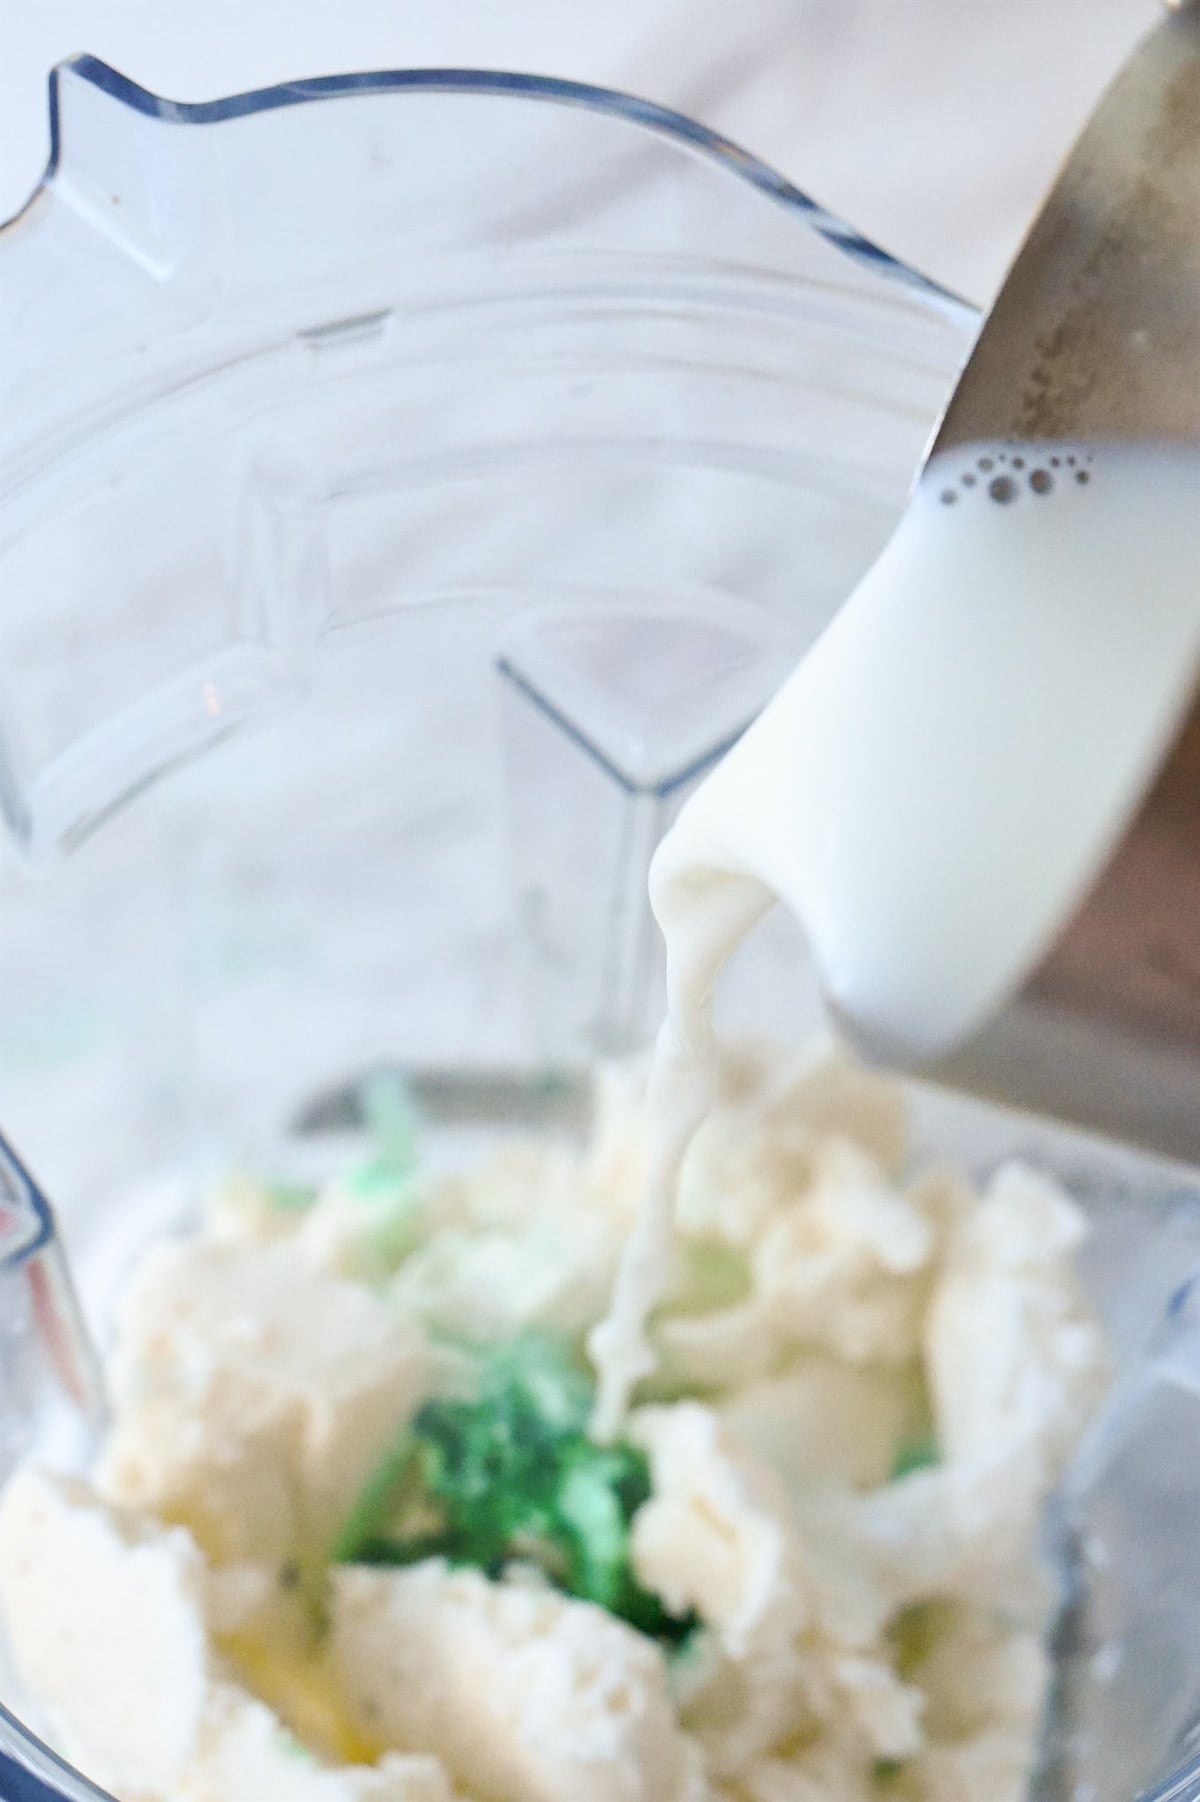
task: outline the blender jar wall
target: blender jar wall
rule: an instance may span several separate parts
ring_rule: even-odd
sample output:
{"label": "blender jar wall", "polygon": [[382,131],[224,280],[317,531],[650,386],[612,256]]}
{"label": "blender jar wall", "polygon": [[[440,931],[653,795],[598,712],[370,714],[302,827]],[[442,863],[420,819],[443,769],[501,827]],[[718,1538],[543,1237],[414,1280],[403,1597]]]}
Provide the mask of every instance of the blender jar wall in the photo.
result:
{"label": "blender jar wall", "polygon": [[[55,76],[55,158],[45,184],[1,240],[11,300],[0,324],[9,401],[0,433],[0,799],[5,821],[0,1046],[7,1128],[68,1214],[189,1153],[272,1155],[298,1107],[380,1059],[457,1066],[578,1062],[604,1034],[628,1044],[650,1026],[645,928],[610,930],[637,897],[649,838],[699,768],[742,724],[843,595],[884,536],[963,344],[968,311],[902,271],[740,152],[647,105],[560,84],[426,73],[318,82],[194,109],[169,106],[85,58]],[[615,957],[630,995],[615,1022],[602,1018]],[[637,645],[641,690],[610,658],[617,640]]]}
{"label": "blender jar wall", "polygon": [[[57,1203],[96,1330],[137,1247],[187,1215],[205,1171],[248,1159],[279,1169],[315,1154],[371,1070],[401,1066],[433,1106],[489,1103],[546,1116],[593,1050],[638,1044],[654,1021],[656,945],[643,908],[645,856],[672,809],[852,586],[888,530],[970,332],[970,311],[898,267],[733,146],[646,104],[557,82],[439,72],[328,79],[198,107],[172,106],[85,58],[55,76],[55,154],[45,184],[4,232],[0,444],[0,1122]],[[760,1032],[805,1024],[794,937],[774,919],[732,973],[730,1018]],[[0,1409],[24,1436],[43,1373],[28,1285],[6,1271],[15,1361]],[[0,1711],[0,1743],[71,1802],[97,1793]],[[975,1162],[1013,1127],[951,1109],[962,1151]],[[1099,1274],[1157,1293],[1135,1270],[1136,1223]],[[1089,1178],[1098,1206],[1117,1180],[1111,1159]],[[1041,1134],[1029,1146],[1053,1165],[1064,1146]],[[28,1714],[9,1674],[0,1701]],[[1121,1341],[1136,1356],[1140,1318]]]}
{"label": "blender jar wall", "polygon": [[[246,1159],[278,1169],[321,1153],[319,1124],[380,1064],[416,1071],[418,1094],[519,1099],[526,1079],[641,1040],[653,1022],[655,959],[642,882],[650,842],[699,771],[739,731],[884,538],[966,339],[970,311],[899,267],[746,155],[687,121],[618,95],[518,77],[425,72],[316,81],[191,109],[156,100],[86,57],[53,77],[54,153],[45,183],[4,232],[0,438],[0,1061],[3,1125],[57,1204],[91,1321],[101,1337],[113,1295],[139,1246],[187,1216],[205,1171]],[[82,1793],[11,1717],[0,1741],[70,1795]],[[19,1428],[28,1405],[15,1383],[2,1401]]]}

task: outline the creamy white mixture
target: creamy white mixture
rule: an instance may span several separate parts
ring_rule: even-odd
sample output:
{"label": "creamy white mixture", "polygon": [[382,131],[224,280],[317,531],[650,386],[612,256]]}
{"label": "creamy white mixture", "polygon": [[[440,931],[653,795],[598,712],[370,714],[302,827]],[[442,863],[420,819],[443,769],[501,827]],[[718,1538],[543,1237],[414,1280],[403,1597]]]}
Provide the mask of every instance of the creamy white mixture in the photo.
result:
{"label": "creamy white mixture", "polygon": [[640,1069],[601,1073],[593,1134],[581,1152],[542,1139],[512,1144],[464,1173],[372,1185],[340,1179],[304,1202],[243,1179],[214,1196],[202,1232],[151,1251],[128,1291],[108,1372],[116,1415],[99,1465],[86,1482],[31,1469],[17,1475],[0,1501],[0,1612],[21,1674],[55,1740],[123,1802],[903,1802],[1019,1802],[1047,1681],[1043,1637],[1052,1596],[1036,1550],[1038,1510],[1104,1381],[1105,1348],[1072,1269],[1084,1222],[1055,1184],[1020,1165],[997,1171],[979,1193],[958,1174],[910,1168],[900,1090],[823,1052],[797,1062],[745,1049],[725,1056],[712,1077],[716,1105],[685,1153],[666,1292],[646,1331],[655,1370],[638,1384],[622,1437],[647,1455],[652,1487],[631,1521],[637,1581],[698,1628],[676,1651],[520,1566],[497,1578],[431,1557],[399,1569],[322,1561],[371,1473],[421,1404],[462,1382],[462,1350],[541,1327],[580,1348],[602,1319],[656,1156]]}

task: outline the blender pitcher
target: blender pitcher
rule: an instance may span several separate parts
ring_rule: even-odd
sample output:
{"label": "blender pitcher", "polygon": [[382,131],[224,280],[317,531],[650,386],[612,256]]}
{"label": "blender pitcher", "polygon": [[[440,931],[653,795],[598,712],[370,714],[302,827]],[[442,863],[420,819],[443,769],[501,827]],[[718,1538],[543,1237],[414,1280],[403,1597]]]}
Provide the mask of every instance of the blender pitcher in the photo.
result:
{"label": "blender pitcher", "polygon": [[[44,182],[0,238],[0,1131],[0,1479],[33,1446],[69,1460],[87,1451],[90,1373],[64,1247],[91,1335],[103,1344],[113,1296],[141,1248],[187,1220],[206,1177],[234,1165],[304,1175],[360,1124],[375,1074],[401,1070],[437,1133],[482,1138],[523,1117],[571,1132],[591,1057],[647,1045],[662,1001],[658,948],[645,897],[649,855],[683,798],[744,728],[882,546],[971,335],[973,310],[889,258],[750,156],[691,121],[620,94],[528,77],[432,70],[324,78],[189,107],[158,99],[86,56],[52,77],[53,154]],[[727,1000],[733,1023],[792,1037],[816,1022],[816,992],[788,923],[774,919],[739,961]],[[0,1661],[0,1795],[104,1802],[88,1774],[72,1770]],[[1132,1783],[1086,1793],[1120,1802],[1170,1762],[1196,1711],[1184,1649],[1173,1710],[1131,1722]],[[1094,1192],[1150,1193],[1158,1179],[1109,1155],[1089,1165]],[[1067,1759],[1081,1783],[1103,1780],[1085,1744]]]}
{"label": "blender pitcher", "polygon": [[[747,723],[882,543],[970,330],[971,310],[886,258],[744,153],[690,122],[616,94],[526,78],[422,71],[323,79],[197,107],[174,106],[84,58],[52,79],[53,157],[44,184],[2,235],[4,344],[0,644],[0,1129],[11,1143],[14,1197],[4,1223],[3,1455],[8,1465],[33,1443],[69,1460],[88,1431],[52,1358],[54,1326],[70,1351],[70,1309],[38,1309],[31,1272],[57,1274],[42,1195],[51,1196],[92,1331],[102,1343],[113,1295],[143,1245],[185,1220],[207,1173],[239,1165],[302,1175],[343,1138],[373,1072],[402,1069],[433,1127],[474,1136],[530,1114],[569,1131],[589,1058],[647,1042],[661,999],[645,872],[655,842],[685,793]],[[0,1742],[58,1796],[96,1794],[43,1744],[55,1732],[5,1680]],[[782,927],[739,1005],[760,1029],[796,955]],[[791,975],[783,1018],[803,1013]]]}

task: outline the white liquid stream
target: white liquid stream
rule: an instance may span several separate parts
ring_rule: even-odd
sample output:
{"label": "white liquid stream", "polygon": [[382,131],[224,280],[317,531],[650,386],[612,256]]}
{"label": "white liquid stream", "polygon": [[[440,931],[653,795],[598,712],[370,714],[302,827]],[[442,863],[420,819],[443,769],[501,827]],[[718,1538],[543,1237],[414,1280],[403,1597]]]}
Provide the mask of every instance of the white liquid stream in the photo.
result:
{"label": "white liquid stream", "polygon": [[668,947],[668,1021],[660,1038],[650,1090],[654,1143],[645,1209],[625,1254],[609,1314],[589,1342],[600,1385],[593,1431],[604,1440],[618,1432],[635,1385],[655,1367],[646,1325],[668,1282],[675,1192],[686,1148],[706,1109],[713,984],[722,962],[776,898],[803,924],[828,1002],[854,1045],[895,1062],[921,1064],[968,1038],[1037,963],[1084,894],[1138,802],[1194,688],[1200,663],[1200,452],[1190,448],[983,446],[941,454],[929,468],[882,556],[761,716],[690,800],[659,848],[651,870],[651,898]]}

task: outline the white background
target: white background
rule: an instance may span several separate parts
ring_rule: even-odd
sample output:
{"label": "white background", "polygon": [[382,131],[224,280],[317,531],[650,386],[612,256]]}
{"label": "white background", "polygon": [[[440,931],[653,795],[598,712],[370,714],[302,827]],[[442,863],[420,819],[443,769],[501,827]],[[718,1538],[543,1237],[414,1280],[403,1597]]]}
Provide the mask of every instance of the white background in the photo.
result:
{"label": "white background", "polygon": [[45,73],[56,60],[84,49],[99,54],[144,84],[177,99],[199,99],[291,78],[356,68],[455,65],[517,68],[622,86],[694,114],[740,141],[899,253],[978,300],[992,291],[1057,164],[1102,86],[1141,32],[1159,16],[1154,0],[770,0],[0,0],[0,218],[16,210],[36,182],[46,157]]}

